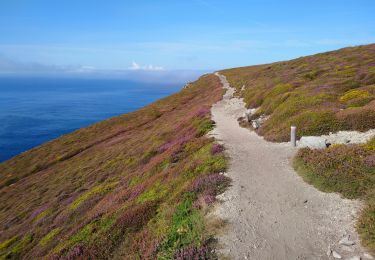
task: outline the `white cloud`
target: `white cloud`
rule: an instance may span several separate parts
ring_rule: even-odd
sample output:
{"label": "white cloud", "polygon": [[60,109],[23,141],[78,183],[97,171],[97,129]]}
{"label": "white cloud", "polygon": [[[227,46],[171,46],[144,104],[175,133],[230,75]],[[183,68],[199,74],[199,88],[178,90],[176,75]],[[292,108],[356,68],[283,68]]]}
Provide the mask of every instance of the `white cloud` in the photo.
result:
{"label": "white cloud", "polygon": [[160,71],[164,70],[164,68],[160,66],[148,65],[141,65],[133,61],[131,65],[128,69],[131,70],[136,70],[153,71]]}

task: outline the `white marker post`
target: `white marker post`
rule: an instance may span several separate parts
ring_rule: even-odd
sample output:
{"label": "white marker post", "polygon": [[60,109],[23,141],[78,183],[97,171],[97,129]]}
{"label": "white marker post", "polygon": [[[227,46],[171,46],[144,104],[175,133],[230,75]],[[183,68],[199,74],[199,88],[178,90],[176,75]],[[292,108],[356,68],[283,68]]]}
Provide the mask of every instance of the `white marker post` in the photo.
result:
{"label": "white marker post", "polygon": [[293,147],[296,147],[296,126],[291,126],[291,133],[290,137],[291,143]]}

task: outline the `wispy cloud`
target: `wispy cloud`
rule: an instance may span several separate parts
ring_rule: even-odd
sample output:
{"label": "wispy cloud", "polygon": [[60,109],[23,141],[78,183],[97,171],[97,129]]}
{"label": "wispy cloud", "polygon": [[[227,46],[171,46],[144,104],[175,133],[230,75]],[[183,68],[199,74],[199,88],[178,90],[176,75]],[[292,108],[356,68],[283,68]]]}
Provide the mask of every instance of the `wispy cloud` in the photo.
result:
{"label": "wispy cloud", "polygon": [[144,82],[165,83],[182,84],[197,79],[199,76],[208,72],[204,70],[165,70],[163,67],[151,65],[141,65],[135,62],[132,63],[130,67],[123,69],[100,69],[90,65],[63,66],[35,63],[22,62],[11,59],[0,53],[0,75],[34,76],[63,77],[95,78],[121,79]]}
{"label": "wispy cloud", "polygon": [[152,71],[161,71],[165,69],[161,66],[156,66],[149,64],[151,65],[141,65],[133,61],[131,65],[128,69],[131,70],[135,70]]}

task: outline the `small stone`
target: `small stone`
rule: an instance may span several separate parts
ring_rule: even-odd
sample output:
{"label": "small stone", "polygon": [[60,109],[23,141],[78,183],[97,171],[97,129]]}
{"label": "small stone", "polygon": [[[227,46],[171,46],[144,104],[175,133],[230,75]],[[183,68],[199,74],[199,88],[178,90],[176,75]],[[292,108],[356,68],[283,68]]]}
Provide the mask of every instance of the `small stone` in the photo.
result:
{"label": "small stone", "polygon": [[366,253],[363,254],[364,258],[369,259],[374,259],[370,254]]}
{"label": "small stone", "polygon": [[252,126],[254,129],[258,129],[259,127],[259,123],[257,121],[253,120],[252,122]]}
{"label": "small stone", "polygon": [[345,236],[347,237],[343,237],[339,242],[340,245],[351,246],[355,244],[355,242],[350,240],[349,237],[350,236]]}
{"label": "small stone", "polygon": [[305,201],[304,199],[304,203],[307,203],[308,202],[307,198]]}
{"label": "small stone", "polygon": [[331,255],[332,251],[330,246],[329,245],[327,252],[326,253],[328,257]]}
{"label": "small stone", "polygon": [[340,254],[339,255],[336,251],[332,251],[332,256],[337,259],[341,259],[342,258]]}

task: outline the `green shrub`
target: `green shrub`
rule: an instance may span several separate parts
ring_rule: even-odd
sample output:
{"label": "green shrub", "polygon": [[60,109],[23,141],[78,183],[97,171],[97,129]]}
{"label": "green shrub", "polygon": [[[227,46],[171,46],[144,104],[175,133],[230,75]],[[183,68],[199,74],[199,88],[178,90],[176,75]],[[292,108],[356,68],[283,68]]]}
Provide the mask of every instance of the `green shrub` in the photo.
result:
{"label": "green shrub", "polygon": [[364,145],[365,149],[372,151],[375,151],[375,137],[374,137],[371,139]]}
{"label": "green shrub", "polygon": [[14,236],[14,237],[8,239],[0,243],[0,252],[9,248],[10,244],[11,245],[18,240],[19,237],[18,236]]}
{"label": "green shrub", "polygon": [[193,199],[190,195],[190,198],[185,199],[182,203],[178,205],[172,219],[171,227],[166,237],[166,239],[162,242],[158,256],[158,259],[173,259],[173,254],[178,248],[182,248],[189,245],[194,245],[198,246],[203,243],[202,239],[203,237],[202,235],[204,231],[204,224],[203,217],[200,212],[192,207]]}
{"label": "green shrub", "polygon": [[200,118],[196,118],[193,122],[193,124],[195,127],[197,131],[197,137],[202,136],[206,134],[214,128],[214,123],[211,119],[207,118],[202,119]]}
{"label": "green shrub", "polygon": [[96,195],[103,195],[111,191],[115,188],[118,183],[119,182],[113,182],[109,183],[105,183],[98,185],[94,187],[90,190],[86,192],[80,196],[70,204],[69,208],[72,210],[76,209],[77,208],[85,201],[91,198]]}
{"label": "green shrub", "polygon": [[166,195],[168,191],[167,186],[166,188],[163,184],[162,186],[159,181],[154,184],[154,185],[144,192],[137,198],[137,202],[139,203],[143,203],[149,201],[153,201],[158,200]]}
{"label": "green shrub", "polygon": [[366,99],[372,96],[367,90],[358,89],[354,89],[348,91],[343,95],[339,98],[340,101],[345,103],[352,100],[357,99]]}
{"label": "green shrub", "polygon": [[39,241],[39,244],[42,246],[46,246],[54,237],[60,233],[61,229],[62,228],[56,228],[52,230]]}

